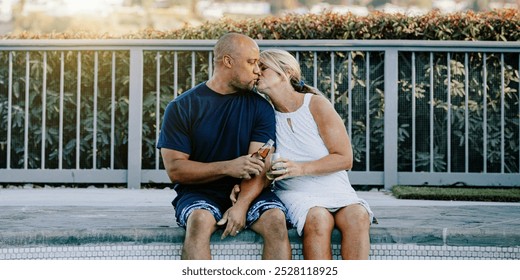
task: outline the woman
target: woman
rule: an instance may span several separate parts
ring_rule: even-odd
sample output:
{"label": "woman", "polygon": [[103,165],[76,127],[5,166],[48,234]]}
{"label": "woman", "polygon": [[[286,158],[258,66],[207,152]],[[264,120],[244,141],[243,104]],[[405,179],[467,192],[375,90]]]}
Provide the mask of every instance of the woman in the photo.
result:
{"label": "woman", "polygon": [[370,247],[369,230],[373,215],[367,203],[358,197],[351,185],[346,171],[352,168],[353,160],[351,144],[344,123],[329,101],[316,89],[304,84],[301,79],[300,65],[292,55],[284,50],[269,49],[262,52],[260,56],[260,65],[262,73],[257,84],[258,91],[268,96],[275,108],[276,122],[277,152],[283,157],[274,163],[274,167],[283,168],[272,172],[279,175],[275,180],[275,192],[286,205],[289,211],[289,217],[296,228],[299,235],[303,237],[303,251],[305,259],[332,259],[331,234],[334,228],[338,228],[341,233],[341,255],[343,259],[368,259]]}

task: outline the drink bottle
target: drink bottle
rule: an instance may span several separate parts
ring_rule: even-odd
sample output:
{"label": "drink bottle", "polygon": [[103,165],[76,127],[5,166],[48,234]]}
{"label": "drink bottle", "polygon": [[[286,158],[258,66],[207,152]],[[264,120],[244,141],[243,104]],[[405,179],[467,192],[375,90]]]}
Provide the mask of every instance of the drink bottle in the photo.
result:
{"label": "drink bottle", "polygon": [[272,139],[269,139],[259,150],[251,155],[251,157],[257,157],[261,160],[265,162],[265,160],[270,151],[273,146],[274,142]]}

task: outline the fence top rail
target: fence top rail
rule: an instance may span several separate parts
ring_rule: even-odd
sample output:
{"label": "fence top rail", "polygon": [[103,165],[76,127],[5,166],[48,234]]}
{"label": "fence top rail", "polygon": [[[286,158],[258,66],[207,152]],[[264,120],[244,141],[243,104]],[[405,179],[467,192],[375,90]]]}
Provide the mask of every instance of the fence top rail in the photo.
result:
{"label": "fence top rail", "polygon": [[[420,40],[257,40],[258,45],[262,48],[271,48],[278,47],[295,51],[324,51],[359,50],[382,50],[395,49],[399,51],[457,52],[469,52],[473,51],[484,52],[520,52],[520,41],[510,42],[484,41],[442,41]],[[173,50],[206,51],[212,50],[216,40],[183,40],[161,39],[5,39],[0,41],[0,51],[21,50],[31,51],[54,50],[131,50]]]}

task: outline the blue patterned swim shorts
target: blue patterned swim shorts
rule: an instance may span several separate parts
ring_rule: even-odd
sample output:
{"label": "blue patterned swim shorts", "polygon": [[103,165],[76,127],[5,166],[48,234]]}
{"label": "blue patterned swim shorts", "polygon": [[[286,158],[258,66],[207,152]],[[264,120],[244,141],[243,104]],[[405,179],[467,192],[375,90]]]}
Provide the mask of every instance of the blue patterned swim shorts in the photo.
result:
{"label": "blue patterned swim shorts", "polygon": [[[224,193],[220,190],[220,191],[208,189],[198,189],[195,191],[178,191],[176,198],[171,202],[177,214],[175,214],[178,225],[185,228],[189,216],[194,210],[203,209],[212,213],[216,221],[219,221],[222,217],[225,211],[232,206],[229,195],[232,192]],[[262,192],[252,203],[248,211],[246,218],[246,228],[251,226],[267,210],[276,208],[281,210],[287,218],[287,209],[278,197],[269,188],[265,188]]]}

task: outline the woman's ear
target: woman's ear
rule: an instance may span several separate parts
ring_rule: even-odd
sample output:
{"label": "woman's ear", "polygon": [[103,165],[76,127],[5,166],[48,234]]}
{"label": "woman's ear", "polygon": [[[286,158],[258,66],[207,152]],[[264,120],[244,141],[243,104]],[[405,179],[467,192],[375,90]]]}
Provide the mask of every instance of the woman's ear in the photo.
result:
{"label": "woman's ear", "polygon": [[294,81],[298,82],[299,80],[295,74],[293,70],[287,70],[286,75],[288,79],[290,82]]}

